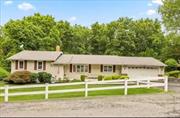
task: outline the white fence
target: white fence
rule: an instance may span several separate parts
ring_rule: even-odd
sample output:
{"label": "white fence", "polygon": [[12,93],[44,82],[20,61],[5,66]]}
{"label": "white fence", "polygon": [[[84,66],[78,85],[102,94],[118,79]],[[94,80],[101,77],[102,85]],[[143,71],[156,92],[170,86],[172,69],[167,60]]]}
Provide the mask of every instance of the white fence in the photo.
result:
{"label": "white fence", "polygon": [[[87,97],[89,91],[108,90],[117,89],[124,89],[124,95],[127,95],[128,93],[128,88],[141,88],[160,87],[164,87],[164,91],[167,92],[168,90],[168,77],[153,77],[155,78],[150,77],[152,78],[138,79],[118,80],[99,81],[89,82],[83,82],[67,83],[49,84],[28,85],[16,86],[10,86],[6,85],[5,87],[0,87],[0,90],[4,90],[4,93],[0,94],[0,96],[4,96],[4,101],[7,102],[8,102],[9,95],[10,96],[14,96],[29,95],[45,94],[45,99],[48,99],[48,95],[50,94],[59,93],[78,92],[85,92],[85,97]],[[43,87],[45,88],[44,91],[23,92],[9,93],[9,90],[12,89],[32,88],[34,88],[36,87]],[[62,86],[77,85],[81,85],[83,84],[86,86],[83,88],[77,89],[73,89],[55,90],[49,90],[49,87],[58,86]],[[92,88],[90,88],[87,86],[91,84],[118,84],[119,86],[100,87]],[[159,81],[160,80],[162,81]]]}

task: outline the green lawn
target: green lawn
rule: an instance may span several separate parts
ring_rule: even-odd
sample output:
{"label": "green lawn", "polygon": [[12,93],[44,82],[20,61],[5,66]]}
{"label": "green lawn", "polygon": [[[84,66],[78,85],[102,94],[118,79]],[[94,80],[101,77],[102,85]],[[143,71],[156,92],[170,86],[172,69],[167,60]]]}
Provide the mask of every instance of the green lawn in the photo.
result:
{"label": "green lawn", "polygon": [[[113,90],[104,90],[94,91],[88,92],[88,96],[97,96],[114,95],[124,95],[124,90],[122,89],[117,89]],[[137,94],[142,94],[155,93],[159,93],[163,92],[163,90],[158,88],[138,88],[134,89],[128,89],[128,95]],[[84,97],[84,92],[72,92],[70,93],[63,93],[49,94],[49,99],[56,99],[65,98],[80,97]],[[9,101],[16,101],[33,100],[42,100],[44,99],[44,95],[42,94],[40,95],[31,95],[17,96],[13,96],[9,97]],[[49,87],[49,90],[56,90],[71,89],[75,89],[84,88],[84,85],[72,85],[70,86],[63,86]],[[27,92],[38,91],[45,90],[44,86],[39,88],[32,88],[14,89],[9,91],[9,93],[20,92]],[[120,86],[118,85],[89,85],[90,88],[100,87],[115,86]],[[5,83],[4,82],[0,82],[0,85],[1,87],[5,85]],[[3,102],[4,100],[4,98],[2,97],[0,97],[0,102]],[[3,92],[3,90],[0,91],[1,92]]]}

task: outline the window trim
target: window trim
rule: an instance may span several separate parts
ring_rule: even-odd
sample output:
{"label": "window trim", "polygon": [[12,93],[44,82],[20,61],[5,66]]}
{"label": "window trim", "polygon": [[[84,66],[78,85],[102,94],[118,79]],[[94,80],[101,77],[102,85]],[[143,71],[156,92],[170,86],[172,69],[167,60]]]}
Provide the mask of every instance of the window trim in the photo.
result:
{"label": "window trim", "polygon": [[[103,65],[103,72],[108,73],[112,73],[113,71],[113,65]],[[110,67],[111,67],[111,71],[108,71],[108,67],[106,72],[105,70],[105,66]]]}
{"label": "window trim", "polygon": [[[89,65],[87,64],[75,64],[71,67],[73,67],[73,72],[80,73],[88,73],[89,71]],[[79,65],[80,68],[79,69],[77,68]],[[75,68],[75,69],[74,70],[74,68]],[[82,70],[83,70],[83,71],[82,72]]]}
{"label": "window trim", "polygon": [[[23,70],[25,65],[24,64],[24,60],[20,60],[18,64],[20,70]],[[22,61],[22,69],[20,65],[20,64]]]}
{"label": "window trim", "polygon": [[[43,62],[44,61],[37,61],[37,70],[42,70],[43,70]],[[42,68],[40,69],[39,68],[39,63],[41,62],[42,64]]]}

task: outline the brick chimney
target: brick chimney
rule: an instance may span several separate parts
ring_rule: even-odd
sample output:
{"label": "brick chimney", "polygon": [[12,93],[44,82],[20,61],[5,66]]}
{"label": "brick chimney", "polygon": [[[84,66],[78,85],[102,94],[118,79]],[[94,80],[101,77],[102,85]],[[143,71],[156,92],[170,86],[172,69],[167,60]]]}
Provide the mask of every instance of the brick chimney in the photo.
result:
{"label": "brick chimney", "polygon": [[60,46],[58,44],[56,47],[56,51],[59,52],[61,51]]}

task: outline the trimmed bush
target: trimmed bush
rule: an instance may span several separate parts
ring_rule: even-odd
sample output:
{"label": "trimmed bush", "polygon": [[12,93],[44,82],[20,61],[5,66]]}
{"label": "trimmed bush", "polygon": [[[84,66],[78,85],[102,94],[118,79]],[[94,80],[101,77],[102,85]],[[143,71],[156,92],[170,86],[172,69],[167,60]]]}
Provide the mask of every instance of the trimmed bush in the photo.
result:
{"label": "trimmed bush", "polygon": [[11,74],[10,75],[7,79],[7,82],[17,84],[24,84],[32,82],[31,81],[30,77],[31,73],[28,71],[17,71]]}
{"label": "trimmed bush", "polygon": [[129,79],[129,77],[125,75],[123,75],[119,77],[121,78],[119,79]]}
{"label": "trimmed bush", "polygon": [[0,81],[7,77],[9,74],[10,73],[1,67],[0,68]]}
{"label": "trimmed bush", "polygon": [[102,79],[105,80],[112,80],[112,76],[106,76]]}
{"label": "trimmed bush", "polygon": [[171,77],[180,78],[180,71],[178,70],[174,70],[176,71],[171,71],[166,74]]}
{"label": "trimmed bush", "polygon": [[39,77],[38,73],[31,73],[30,77],[31,83],[37,83],[38,79],[38,75]]}
{"label": "trimmed bush", "polygon": [[83,81],[84,82],[86,78],[86,75],[81,75],[80,77],[81,81]]}
{"label": "trimmed bush", "polygon": [[98,81],[102,81],[103,80],[103,76],[102,75],[98,75]]}
{"label": "trimmed bush", "polygon": [[119,75],[112,75],[112,80],[116,80],[121,78],[121,76]]}
{"label": "trimmed bush", "polygon": [[45,72],[39,72],[38,74],[38,78],[40,82],[45,83],[51,83],[52,74]]}
{"label": "trimmed bush", "polygon": [[74,79],[69,82],[80,82],[82,81],[78,79]]}

